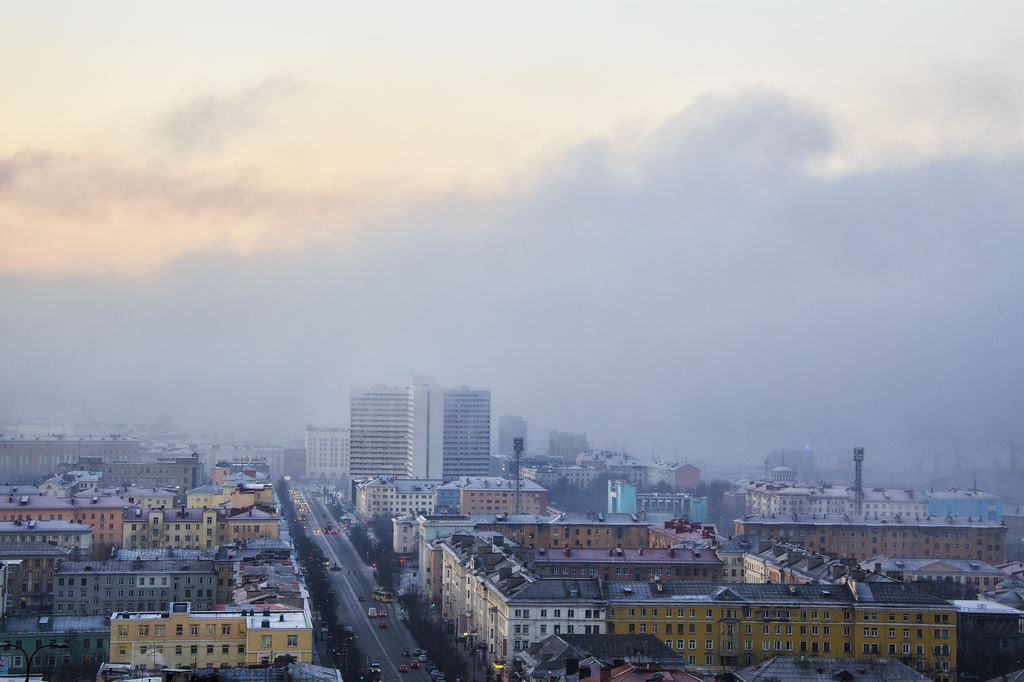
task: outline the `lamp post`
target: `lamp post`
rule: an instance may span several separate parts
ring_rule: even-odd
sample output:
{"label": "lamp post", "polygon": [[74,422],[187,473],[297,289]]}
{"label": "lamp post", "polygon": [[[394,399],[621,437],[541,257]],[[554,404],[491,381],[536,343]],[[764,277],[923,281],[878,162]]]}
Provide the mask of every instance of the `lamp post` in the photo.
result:
{"label": "lamp post", "polygon": [[52,648],[66,649],[70,648],[70,644],[66,643],[57,643],[41,645],[32,652],[31,656],[21,647],[9,641],[4,641],[2,646],[16,648],[27,658],[26,663],[25,682],[29,682],[30,678],[30,672],[33,658],[41,649]]}

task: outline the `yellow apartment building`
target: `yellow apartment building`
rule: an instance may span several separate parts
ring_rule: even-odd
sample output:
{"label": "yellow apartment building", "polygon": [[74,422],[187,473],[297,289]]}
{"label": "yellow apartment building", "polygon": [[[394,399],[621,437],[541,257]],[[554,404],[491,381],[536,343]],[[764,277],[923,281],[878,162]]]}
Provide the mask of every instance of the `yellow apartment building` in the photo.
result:
{"label": "yellow apartment building", "polygon": [[192,611],[189,603],[172,603],[169,612],[114,612],[110,622],[110,662],[127,664],[149,670],[171,667],[219,668],[271,663],[284,656],[292,656],[296,661],[311,662],[313,640],[312,624],[308,614],[301,610],[275,611]]}
{"label": "yellow apartment building", "polygon": [[956,674],[956,606],[904,583],[848,583],[840,585],[727,584],[675,582],[611,582],[602,585],[607,605],[607,634],[653,634],[688,659],[689,664],[721,671],[752,665],[777,656],[894,658],[940,682],[952,682]]}
{"label": "yellow apartment building", "polygon": [[228,508],[211,508],[199,509],[186,507],[166,509],[127,509],[122,524],[122,548],[129,549],[162,548],[189,549],[210,549],[239,540],[247,540],[278,537],[278,514],[256,507],[234,509]]}

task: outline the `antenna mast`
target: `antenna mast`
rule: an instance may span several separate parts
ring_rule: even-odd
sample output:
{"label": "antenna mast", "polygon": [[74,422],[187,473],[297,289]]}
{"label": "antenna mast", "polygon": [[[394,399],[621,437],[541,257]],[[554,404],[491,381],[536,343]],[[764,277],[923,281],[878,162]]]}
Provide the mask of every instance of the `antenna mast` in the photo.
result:
{"label": "antenna mast", "polygon": [[863,514],[862,505],[863,498],[862,475],[862,468],[864,456],[864,447],[854,447],[855,478],[854,488],[856,500],[856,514],[859,516]]}
{"label": "antenna mast", "polygon": [[522,437],[515,437],[513,440],[514,462],[514,513],[518,515],[522,513],[522,472],[521,468],[522,462],[522,455],[524,447],[524,441]]}

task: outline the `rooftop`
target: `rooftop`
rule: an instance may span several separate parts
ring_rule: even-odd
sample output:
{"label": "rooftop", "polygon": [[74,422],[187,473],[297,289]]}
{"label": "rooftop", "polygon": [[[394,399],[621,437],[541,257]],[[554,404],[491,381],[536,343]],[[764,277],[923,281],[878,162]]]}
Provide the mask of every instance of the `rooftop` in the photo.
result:
{"label": "rooftop", "polygon": [[[212,559],[171,559],[161,558],[159,559],[144,559],[140,561],[123,559],[104,561],[63,561],[57,571],[59,575],[89,573],[212,573],[214,569]],[[130,554],[132,550],[126,550],[120,554]]]}
{"label": "rooftop", "polygon": [[976,517],[966,517],[902,516],[875,517],[838,514],[773,514],[746,516],[736,520],[737,523],[760,525],[782,526],[796,524],[850,526],[871,526],[936,527],[1005,528],[1005,525],[995,521],[986,521]]}
{"label": "rooftop", "polygon": [[541,563],[569,563],[592,562],[641,564],[645,563],[704,564],[720,565],[722,561],[713,550],[697,550],[686,548],[574,548],[539,548],[534,551],[534,561]]}
{"label": "rooftop", "polygon": [[921,682],[930,679],[893,659],[831,658],[810,657],[791,657],[776,657],[755,666],[744,668],[734,673],[737,681],[741,682],[785,680],[789,682]]}

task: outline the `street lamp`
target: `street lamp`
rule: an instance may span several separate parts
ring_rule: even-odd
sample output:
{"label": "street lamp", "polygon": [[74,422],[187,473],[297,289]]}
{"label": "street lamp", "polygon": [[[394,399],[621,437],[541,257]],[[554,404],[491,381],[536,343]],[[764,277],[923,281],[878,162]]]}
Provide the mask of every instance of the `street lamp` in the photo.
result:
{"label": "street lamp", "polygon": [[34,650],[30,657],[23,648],[9,641],[4,641],[3,646],[17,648],[27,659],[26,663],[25,682],[29,682],[30,678],[30,673],[33,657],[41,650],[47,648],[53,648],[66,649],[70,648],[70,644],[66,643],[57,643],[41,645]]}

